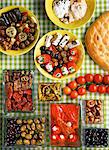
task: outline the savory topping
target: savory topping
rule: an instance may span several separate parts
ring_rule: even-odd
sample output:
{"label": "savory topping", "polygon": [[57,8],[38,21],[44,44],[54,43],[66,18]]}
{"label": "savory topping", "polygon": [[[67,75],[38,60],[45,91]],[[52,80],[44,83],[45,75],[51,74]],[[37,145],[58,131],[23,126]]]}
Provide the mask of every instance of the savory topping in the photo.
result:
{"label": "savory topping", "polygon": [[0,44],[4,49],[5,50],[14,50],[23,49],[30,45],[35,39],[35,37],[34,37],[37,30],[37,25],[34,21],[28,14],[28,12],[20,12],[19,8],[15,8],[5,13],[2,13],[0,20]]}
{"label": "savory topping", "polygon": [[50,134],[51,140],[51,145],[56,146],[66,146],[79,147],[80,145],[79,127],[79,120],[80,106],[72,104],[51,104],[50,110],[51,122],[51,136]]}
{"label": "savory topping", "polygon": [[39,100],[44,101],[56,101],[60,100],[60,96],[61,98],[60,93],[60,84],[58,83],[39,83],[38,88],[38,94]]}
{"label": "savory topping", "polygon": [[65,23],[66,24],[68,24],[74,22],[75,20],[79,20],[83,18],[85,16],[87,9],[87,5],[86,0],[75,0],[77,1],[73,0],[54,0],[53,5],[53,10],[55,14],[60,20],[61,21]]}
{"label": "savory topping", "polygon": [[80,44],[81,43],[77,40],[74,40],[74,39],[71,41],[69,36],[67,34],[63,35],[59,33],[52,35],[50,35],[46,36],[45,41],[45,45],[40,47],[41,53],[36,59],[36,61],[40,64],[41,68],[42,68],[48,72],[49,74],[53,75],[53,77],[57,78],[61,78],[63,76],[67,76],[65,75],[71,74],[75,72],[76,72],[77,68],[77,64],[76,64],[78,61],[80,56],[79,51],[79,49],[77,48]]}
{"label": "savory topping", "polygon": [[91,128],[87,128],[86,130],[85,128],[85,132],[84,136],[85,140],[84,143],[86,147],[101,147],[99,148],[104,147],[108,147],[109,143],[108,142],[109,138],[108,140],[108,129],[98,128],[94,129],[94,128],[89,129]]}
{"label": "savory topping", "polygon": [[31,111],[33,110],[32,93],[32,76],[31,72],[27,71],[6,71],[4,75],[5,81],[5,85],[6,99],[5,106],[6,104],[6,109],[8,112],[13,111]]}
{"label": "savory topping", "polygon": [[43,145],[45,142],[45,125],[46,121],[44,117],[40,118],[30,119],[27,120],[23,119],[8,119],[7,121],[7,125],[6,123],[7,128],[6,133],[7,133],[5,138],[6,144],[7,146],[16,145]]}
{"label": "savory topping", "polygon": [[[97,93],[102,94],[107,94],[105,93],[109,94],[109,75],[104,75],[104,76],[100,74],[94,74],[96,75],[90,74],[86,74],[85,76],[81,76],[77,77],[74,81],[72,81],[66,85],[63,89],[64,94],[68,95],[73,99],[79,97],[77,96],[82,96],[86,94],[88,92],[86,91],[93,93],[99,92]],[[68,71],[71,72],[74,70],[76,70],[76,66],[77,67],[74,62],[74,60],[69,62],[68,63]],[[77,52],[76,50],[75,52],[75,48],[73,53],[72,50],[70,52],[75,55]]]}
{"label": "savory topping", "polygon": [[85,109],[86,113],[86,117],[85,120],[86,118],[86,123],[89,124],[96,124],[103,123],[103,109],[102,111],[103,107],[102,109],[103,105],[102,107],[102,101],[100,100],[86,100],[85,103],[86,101],[86,105]]}

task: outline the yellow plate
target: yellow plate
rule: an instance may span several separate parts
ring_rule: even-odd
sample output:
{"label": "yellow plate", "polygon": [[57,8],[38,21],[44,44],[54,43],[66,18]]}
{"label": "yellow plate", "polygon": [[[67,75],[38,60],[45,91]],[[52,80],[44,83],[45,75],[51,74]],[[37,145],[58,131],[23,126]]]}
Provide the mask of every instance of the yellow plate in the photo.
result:
{"label": "yellow plate", "polygon": [[62,28],[69,29],[75,29],[82,26],[88,22],[91,18],[94,12],[96,5],[96,0],[86,0],[87,6],[88,6],[87,11],[85,15],[81,20],[75,21],[73,23],[67,24],[64,23],[59,20],[59,19],[55,14],[52,8],[52,5],[54,0],[46,0],[45,3],[45,8],[48,16],[51,21],[58,26]]}
{"label": "yellow plate", "polygon": [[80,69],[84,60],[85,56],[85,51],[83,46],[80,40],[80,46],[79,44],[78,48],[80,55],[81,53],[80,58],[77,64],[78,68],[77,66],[77,71],[72,74],[70,74],[66,76],[64,76],[60,78],[56,78],[49,74],[48,72],[41,68],[39,63],[37,63],[36,58],[37,57],[40,55],[41,55],[40,47],[43,46],[44,46],[45,42],[45,39],[47,35],[53,35],[57,33],[59,33],[63,35],[67,34],[67,35],[71,36],[70,37],[71,42],[74,38],[74,40],[78,38],[70,32],[65,30],[56,30],[52,31],[44,35],[38,42],[35,48],[34,57],[35,64],[38,69],[42,74],[48,78],[55,80],[65,80],[65,79],[73,77]]}
{"label": "yellow plate", "polygon": [[19,8],[21,12],[25,12],[24,11],[28,12],[28,14],[34,21],[35,22],[37,23],[37,30],[35,34],[35,39],[29,46],[24,49],[20,50],[22,49],[16,50],[4,50],[2,46],[0,46],[0,51],[4,53],[5,54],[14,56],[19,55],[25,54],[26,53],[30,51],[35,45],[38,40],[40,31],[39,23],[37,18],[31,11],[26,9],[25,7],[19,6],[10,6],[6,7],[0,10],[0,16],[3,15],[1,14],[9,11],[15,8]]}

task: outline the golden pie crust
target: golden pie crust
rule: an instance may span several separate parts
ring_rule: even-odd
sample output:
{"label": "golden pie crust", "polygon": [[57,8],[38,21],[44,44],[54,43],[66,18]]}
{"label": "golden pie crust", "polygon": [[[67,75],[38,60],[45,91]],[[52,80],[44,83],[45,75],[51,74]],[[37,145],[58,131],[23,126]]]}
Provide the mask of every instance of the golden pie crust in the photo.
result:
{"label": "golden pie crust", "polygon": [[99,65],[100,65],[100,67],[107,71],[109,71],[109,11],[108,11],[104,13],[90,26],[90,27],[86,33],[85,38],[85,42],[87,50],[87,51],[92,59]]}

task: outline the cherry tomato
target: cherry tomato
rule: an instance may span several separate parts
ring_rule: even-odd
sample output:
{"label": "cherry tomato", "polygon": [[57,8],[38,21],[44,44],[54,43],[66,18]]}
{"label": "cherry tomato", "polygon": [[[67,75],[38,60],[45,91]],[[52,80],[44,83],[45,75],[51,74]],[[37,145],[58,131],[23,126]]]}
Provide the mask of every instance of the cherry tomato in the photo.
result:
{"label": "cherry tomato", "polygon": [[105,84],[109,84],[109,75],[105,75],[103,78],[103,83]]}
{"label": "cherry tomato", "polygon": [[86,82],[93,82],[93,75],[91,74],[86,74],[85,77]]}
{"label": "cherry tomato", "polygon": [[80,94],[81,96],[86,94],[86,88],[82,87],[80,87],[77,92],[78,92],[79,96]]}
{"label": "cherry tomato", "polygon": [[63,88],[63,90],[64,94],[69,95],[71,93],[71,89],[67,86]]}
{"label": "cherry tomato", "polygon": [[68,88],[69,87],[72,89],[76,89],[77,87],[77,83],[74,79],[74,81],[72,81],[68,84]]}
{"label": "cherry tomato", "polygon": [[60,134],[61,132],[60,128],[57,126],[53,126],[52,130],[53,134]]}
{"label": "cherry tomato", "polygon": [[88,89],[90,92],[95,92],[93,93],[97,92],[97,85],[95,84],[91,84]]}
{"label": "cherry tomato", "polygon": [[84,77],[85,76],[81,76],[77,78],[77,83],[82,85],[86,83],[86,81]]}
{"label": "cherry tomato", "polygon": [[103,79],[102,75],[98,74],[97,74],[95,75],[94,76],[94,82],[96,83],[100,83],[104,80]]}
{"label": "cherry tomato", "polygon": [[70,95],[70,96],[72,99],[76,99],[78,96],[78,94],[76,90],[73,90]]}
{"label": "cherry tomato", "polygon": [[98,91],[101,95],[102,94],[106,93],[106,86],[102,85],[98,86]]}
{"label": "cherry tomato", "polygon": [[77,141],[78,140],[78,136],[74,134],[70,134],[69,137],[68,142],[72,142],[70,143],[74,142],[73,143]]}
{"label": "cherry tomato", "polygon": [[109,85],[106,89],[106,93],[108,93],[109,95]]}

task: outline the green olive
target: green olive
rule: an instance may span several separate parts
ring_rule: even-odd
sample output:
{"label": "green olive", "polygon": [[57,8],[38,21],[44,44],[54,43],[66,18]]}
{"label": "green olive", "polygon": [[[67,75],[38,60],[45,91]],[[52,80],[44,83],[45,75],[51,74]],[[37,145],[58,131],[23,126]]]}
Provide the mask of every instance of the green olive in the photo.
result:
{"label": "green olive", "polygon": [[32,119],[28,119],[27,122],[28,124],[32,124],[33,122],[33,120]]}
{"label": "green olive", "polygon": [[20,139],[16,141],[17,146],[18,145],[21,145],[22,143],[22,139]]}
{"label": "green olive", "polygon": [[34,133],[34,131],[30,131],[29,134],[33,135]]}
{"label": "green olive", "polygon": [[28,122],[25,120],[23,120],[23,123],[26,124]]}
{"label": "green olive", "polygon": [[42,128],[40,124],[36,124],[36,126],[37,130],[41,130],[41,128]]}
{"label": "green olive", "polygon": [[18,119],[17,122],[17,124],[22,124],[22,120]]}
{"label": "green olive", "polygon": [[45,140],[39,140],[39,143],[44,144],[45,142]]}
{"label": "green olive", "polygon": [[26,129],[26,125],[22,125],[24,126],[21,126],[21,131],[25,131]]}
{"label": "green olive", "polygon": [[34,130],[36,129],[35,124],[36,123],[32,123],[31,125],[31,129]]}
{"label": "green olive", "polygon": [[45,117],[42,117],[41,120],[42,123],[45,123],[46,121]]}
{"label": "green olive", "polygon": [[44,137],[45,137],[43,132],[39,132],[39,137],[40,139],[44,139]]}
{"label": "green olive", "polygon": [[36,140],[34,139],[32,139],[31,142],[32,145],[35,145],[36,144]]}
{"label": "green olive", "polygon": [[29,140],[30,138],[31,140],[32,136],[31,134],[27,134],[26,133],[25,138]]}
{"label": "green olive", "polygon": [[27,129],[31,130],[31,128],[29,124],[27,124]]}
{"label": "green olive", "polygon": [[41,123],[40,122],[40,120],[38,119],[34,119],[34,122],[37,124]]}
{"label": "green olive", "polygon": [[29,130],[27,129],[24,131],[27,133],[29,133]]}
{"label": "green olive", "polygon": [[38,139],[38,135],[36,133],[34,136],[34,139],[38,140],[36,139]]}
{"label": "green olive", "polygon": [[25,137],[26,133],[27,132],[22,132],[21,135],[23,137]]}
{"label": "green olive", "polygon": [[23,140],[25,141],[23,141],[25,145],[30,145],[30,141],[26,139]]}

